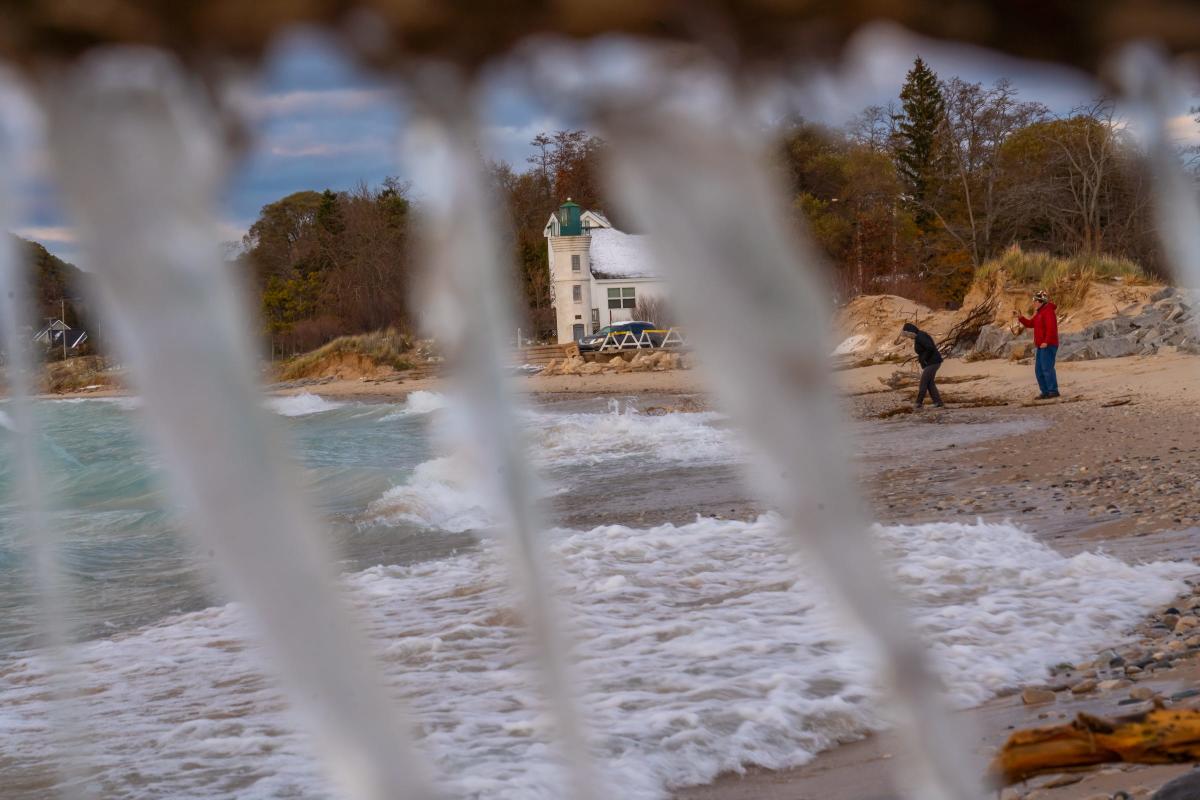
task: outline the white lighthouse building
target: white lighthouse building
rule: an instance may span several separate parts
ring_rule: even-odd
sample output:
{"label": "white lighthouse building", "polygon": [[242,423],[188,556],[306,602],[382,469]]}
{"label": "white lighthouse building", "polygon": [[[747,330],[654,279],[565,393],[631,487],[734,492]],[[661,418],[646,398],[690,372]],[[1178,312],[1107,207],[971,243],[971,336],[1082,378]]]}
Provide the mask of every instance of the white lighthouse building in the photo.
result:
{"label": "white lighthouse building", "polygon": [[568,199],[549,220],[544,230],[547,239],[551,285],[551,300],[556,312],[557,339],[559,343],[569,343],[611,324],[633,320],[638,301],[666,297],[666,285],[657,275],[649,253],[645,236],[630,234],[615,229],[602,213],[585,210]]}

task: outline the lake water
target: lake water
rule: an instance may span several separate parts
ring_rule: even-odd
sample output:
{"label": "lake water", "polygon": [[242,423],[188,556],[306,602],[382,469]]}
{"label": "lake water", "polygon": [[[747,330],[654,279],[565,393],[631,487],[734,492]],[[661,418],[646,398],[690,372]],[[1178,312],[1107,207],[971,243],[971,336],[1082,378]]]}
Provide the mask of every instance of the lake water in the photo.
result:
{"label": "lake water", "polygon": [[[755,508],[737,479],[744,449],[718,413],[645,414],[624,401],[584,400],[538,406],[524,418],[549,517],[558,527],[546,533],[576,641],[594,747],[619,798],[666,798],[667,787],[699,783],[745,763],[784,768],[884,724],[872,660],[802,557],[785,547],[781,520],[769,513],[734,521],[715,514]],[[155,462],[138,440],[136,400],[40,402],[38,408],[53,524],[62,531],[82,696],[68,732],[50,709],[47,655],[40,648],[21,546],[14,538],[10,502],[0,508],[0,783],[5,797],[43,797],[60,780],[55,751],[67,734],[77,776],[109,798],[331,798],[313,751],[257,653],[240,609],[211,586],[204,559],[182,541]],[[325,518],[347,589],[394,691],[412,710],[421,746],[450,797],[562,798],[562,775],[535,673],[528,667],[518,609],[495,544],[474,535],[491,521],[468,480],[469,466],[439,446],[444,398],[417,392],[402,404],[337,403],[310,395],[269,400],[288,428],[315,504]],[[877,537],[957,704],[970,706],[1003,687],[1038,679],[1051,664],[1087,656],[1175,595],[1190,566],[1164,563],[1132,566],[1096,553],[1064,558],[1012,525],[955,522],[877,528]],[[13,477],[11,445],[0,418],[0,488],[8,499]],[[942,425],[937,435],[967,440],[981,432]]]}

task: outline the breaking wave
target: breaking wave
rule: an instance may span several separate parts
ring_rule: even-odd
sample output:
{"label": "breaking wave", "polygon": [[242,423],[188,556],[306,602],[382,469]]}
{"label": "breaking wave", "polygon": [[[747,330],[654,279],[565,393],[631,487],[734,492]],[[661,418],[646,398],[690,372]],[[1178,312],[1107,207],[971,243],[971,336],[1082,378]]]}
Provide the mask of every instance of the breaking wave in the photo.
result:
{"label": "breaking wave", "polygon": [[296,417],[327,412],[343,407],[343,403],[330,401],[317,395],[306,392],[294,395],[269,397],[264,403],[268,408],[278,414],[289,417]]}
{"label": "breaking wave", "polygon": [[658,462],[700,464],[734,461],[743,454],[730,430],[722,426],[725,417],[714,412],[690,413],[644,414],[632,408],[621,409],[614,404],[609,413],[536,414],[530,429],[532,456],[544,465],[579,464],[598,464],[631,457],[649,458]]}
{"label": "breaking wave", "polygon": [[420,527],[456,533],[487,528],[491,519],[474,484],[467,478],[467,474],[459,460],[452,457],[443,457],[420,463],[405,483],[391,488],[369,505],[363,517],[363,523],[395,525],[404,522],[415,524]]}
{"label": "breaking wave", "polygon": [[447,398],[439,393],[421,390],[408,393],[402,408],[383,417],[381,421],[389,421],[407,416],[431,413],[446,408],[448,403]]}
{"label": "breaking wave", "polygon": [[[615,526],[552,532],[552,547],[583,663],[584,697],[596,748],[618,796],[632,800],[663,800],[669,787],[709,782],[720,772],[751,763],[777,769],[802,764],[817,752],[880,727],[880,693],[871,660],[828,601],[829,595],[782,543],[779,518],[769,515],[752,522],[713,520],[643,529]],[[238,798],[327,797],[332,793],[315,770],[310,743],[295,731],[281,695],[256,665],[238,605],[179,616],[131,635],[80,645],[79,658],[96,736],[95,779],[114,797],[226,797],[236,776]],[[523,638],[508,579],[491,544],[445,560],[369,569],[344,578],[394,687],[411,704],[439,779],[453,796],[521,800],[566,797],[534,671],[521,660]],[[1002,687],[1042,678],[1048,665],[1087,656],[1177,594],[1192,566],[1170,562],[1132,566],[1100,554],[1062,556],[1010,524],[944,524],[876,528],[878,537],[956,704],[975,705]],[[6,708],[1,754],[17,763],[48,765],[54,745],[45,728],[45,662],[30,654],[0,663],[0,700]]]}

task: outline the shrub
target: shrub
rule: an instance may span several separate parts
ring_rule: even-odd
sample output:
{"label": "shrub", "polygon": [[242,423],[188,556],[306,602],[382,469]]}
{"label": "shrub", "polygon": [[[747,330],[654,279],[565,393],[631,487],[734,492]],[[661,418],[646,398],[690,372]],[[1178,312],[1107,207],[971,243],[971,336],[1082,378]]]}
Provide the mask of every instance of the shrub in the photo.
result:
{"label": "shrub", "polygon": [[1021,285],[1034,286],[1049,291],[1059,306],[1068,307],[1078,304],[1086,295],[1090,285],[1094,280],[1119,278],[1129,281],[1143,280],[1147,276],[1136,262],[1120,256],[1110,255],[1060,257],[1041,251],[1025,251],[1017,244],[1013,244],[1001,256],[991,259],[975,272],[974,284],[1002,282],[1006,280]]}
{"label": "shrub", "polygon": [[408,334],[390,328],[386,330],[364,334],[340,337],[313,351],[295,357],[279,366],[278,375],[281,380],[294,380],[310,377],[322,371],[327,364],[344,356],[356,356],[369,361],[380,367],[389,367],[398,371],[412,369],[413,363],[409,356],[413,346],[413,338]]}
{"label": "shrub", "polygon": [[1124,257],[1104,254],[1092,257],[1080,255],[1069,257],[1054,256],[1043,251],[1025,251],[1017,244],[1013,244],[1001,255],[988,261],[976,273],[976,280],[986,280],[998,273],[1003,273],[1012,281],[1023,284],[1034,284],[1049,290],[1066,281],[1115,278],[1142,279],[1146,274],[1137,263]]}

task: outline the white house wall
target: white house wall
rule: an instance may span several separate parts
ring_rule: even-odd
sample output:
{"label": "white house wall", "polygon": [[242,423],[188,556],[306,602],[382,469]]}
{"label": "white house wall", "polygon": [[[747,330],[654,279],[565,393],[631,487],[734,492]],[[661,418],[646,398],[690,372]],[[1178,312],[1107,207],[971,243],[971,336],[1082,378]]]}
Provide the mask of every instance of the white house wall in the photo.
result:
{"label": "white house wall", "polygon": [[[668,294],[664,282],[656,277],[597,278],[592,272],[590,253],[592,237],[588,234],[577,236],[559,236],[556,216],[552,215],[546,227],[551,283],[551,299],[556,315],[556,334],[558,343],[568,343],[577,340],[579,333],[588,334],[605,325],[634,320],[634,309],[609,309],[608,304],[608,288],[633,288],[636,300],[653,297],[663,298]],[[611,224],[601,216],[587,210],[581,218],[586,228],[611,228]],[[579,256],[579,270],[572,270],[572,256]],[[579,288],[579,301],[575,300],[575,287]]]}

